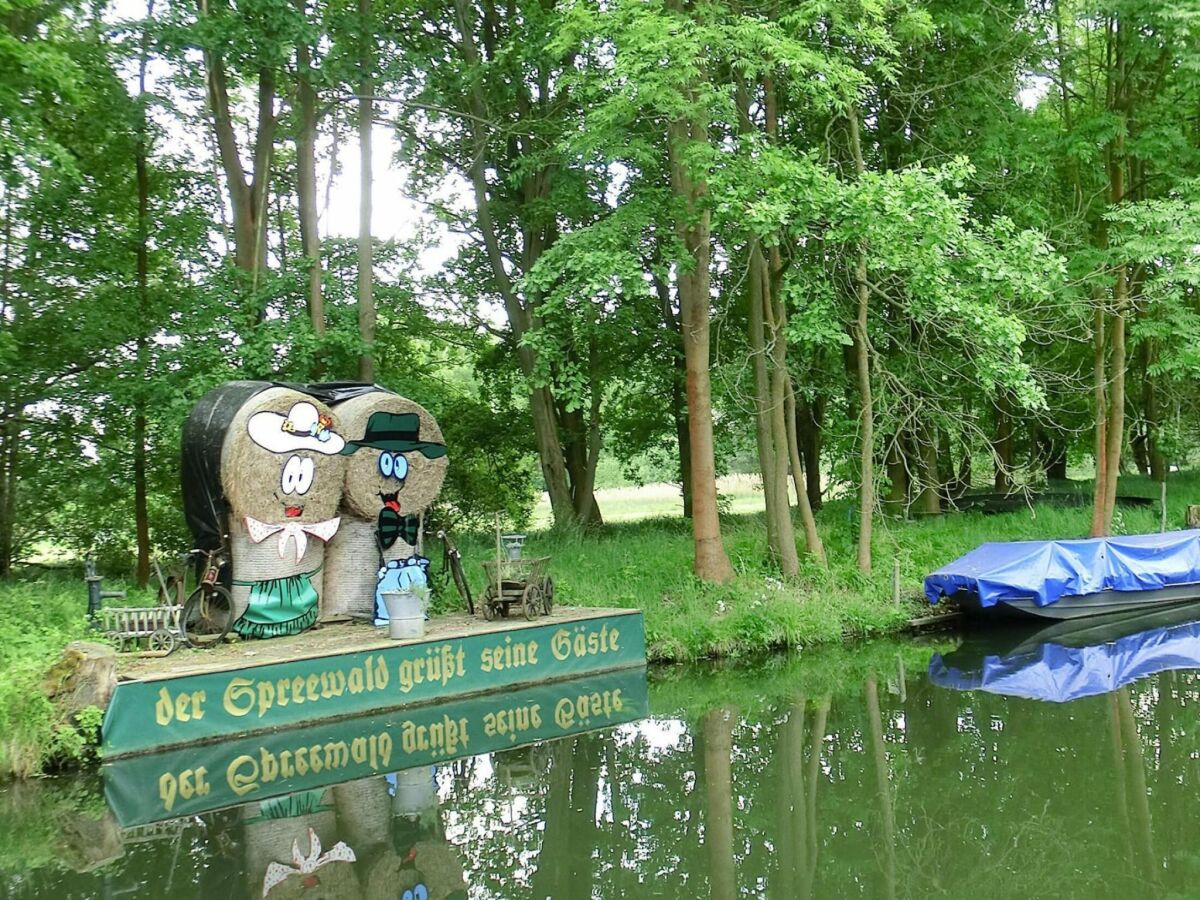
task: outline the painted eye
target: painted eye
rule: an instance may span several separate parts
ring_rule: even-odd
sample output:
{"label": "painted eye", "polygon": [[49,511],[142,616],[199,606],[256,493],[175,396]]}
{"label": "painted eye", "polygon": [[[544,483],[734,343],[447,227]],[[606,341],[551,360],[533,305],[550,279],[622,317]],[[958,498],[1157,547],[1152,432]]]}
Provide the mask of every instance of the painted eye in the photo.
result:
{"label": "painted eye", "polygon": [[314,479],[315,469],[315,465],[313,460],[309,458],[302,458],[300,461],[299,471],[295,489],[296,493],[302,495],[307,493],[311,487]]}
{"label": "painted eye", "polygon": [[302,459],[298,456],[291,456],[284,464],[281,475],[281,487],[284,494],[292,494],[296,492],[301,479],[302,465]]}
{"label": "painted eye", "polygon": [[404,480],[408,473],[409,465],[405,456],[397,455],[394,459],[393,477],[400,480]]}
{"label": "painted eye", "polygon": [[391,477],[393,473],[394,463],[394,458],[390,453],[384,452],[380,455],[378,464],[380,473],[385,477]]}
{"label": "painted eye", "polygon": [[413,894],[414,900],[428,900],[429,895],[427,887],[423,884],[418,884],[413,890]]}

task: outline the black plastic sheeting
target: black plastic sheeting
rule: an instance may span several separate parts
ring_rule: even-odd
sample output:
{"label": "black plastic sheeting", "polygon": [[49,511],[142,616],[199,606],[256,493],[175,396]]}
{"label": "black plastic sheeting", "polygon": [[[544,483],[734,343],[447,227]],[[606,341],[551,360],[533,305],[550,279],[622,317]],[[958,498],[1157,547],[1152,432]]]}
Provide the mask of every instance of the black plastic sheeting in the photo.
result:
{"label": "black plastic sheeting", "polygon": [[206,393],[195,405],[184,423],[182,441],[181,480],[185,518],[197,548],[206,551],[216,550],[223,542],[228,515],[228,504],[222,490],[220,475],[222,450],[227,432],[238,410],[256,394],[273,387],[283,387],[306,395],[333,407],[352,398],[371,392],[395,393],[382,386],[358,382],[299,383],[266,381],[231,381]]}

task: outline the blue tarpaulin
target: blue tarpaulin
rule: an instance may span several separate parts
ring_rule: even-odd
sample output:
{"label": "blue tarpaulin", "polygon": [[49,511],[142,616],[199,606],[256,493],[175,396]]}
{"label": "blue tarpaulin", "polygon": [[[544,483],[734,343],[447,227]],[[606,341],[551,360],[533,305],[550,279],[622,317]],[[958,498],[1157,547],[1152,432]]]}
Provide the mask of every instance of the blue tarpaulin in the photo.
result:
{"label": "blue tarpaulin", "polygon": [[1032,600],[1039,606],[1047,606],[1066,596],[1094,594],[1105,590],[1144,591],[1200,582],[1200,529],[1168,533],[1074,540],[986,543],[926,577],[923,585],[931,605],[960,591],[978,594],[982,608],[1012,600]]}
{"label": "blue tarpaulin", "polygon": [[928,675],[935,685],[961,690],[981,690],[997,694],[1055,702],[1063,702],[1110,692],[1143,677],[1164,671],[1200,667],[1200,621],[1147,630],[1094,646],[1068,647],[1051,642],[1043,644],[1031,653],[1012,656],[986,656],[978,669],[962,671],[947,664],[940,654],[933,654]]}

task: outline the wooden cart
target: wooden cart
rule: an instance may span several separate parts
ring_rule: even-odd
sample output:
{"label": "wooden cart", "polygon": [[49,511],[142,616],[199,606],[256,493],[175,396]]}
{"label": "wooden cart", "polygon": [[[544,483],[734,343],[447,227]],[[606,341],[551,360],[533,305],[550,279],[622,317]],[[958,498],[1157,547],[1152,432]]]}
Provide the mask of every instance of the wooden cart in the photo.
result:
{"label": "wooden cart", "polygon": [[141,641],[145,638],[149,650],[160,655],[167,655],[176,649],[180,641],[179,621],[182,605],[161,605],[152,607],[109,607],[99,609],[101,626],[106,635],[116,641],[120,652],[138,649]]}
{"label": "wooden cart", "polygon": [[491,621],[498,617],[508,617],[512,606],[517,605],[527,621],[551,613],[554,600],[554,586],[552,578],[544,572],[550,557],[535,558],[511,560],[489,560],[482,563],[487,576],[487,586],[482,605],[485,619]]}

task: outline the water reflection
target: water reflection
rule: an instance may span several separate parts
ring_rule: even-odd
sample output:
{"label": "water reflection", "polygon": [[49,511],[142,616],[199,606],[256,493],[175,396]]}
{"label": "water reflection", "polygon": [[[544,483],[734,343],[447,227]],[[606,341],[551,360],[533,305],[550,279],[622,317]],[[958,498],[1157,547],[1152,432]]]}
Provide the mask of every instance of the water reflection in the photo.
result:
{"label": "water reflection", "polygon": [[[1026,633],[921,648],[910,642],[884,642],[747,666],[664,672],[650,688],[650,716],[617,727],[318,788],[220,811],[121,830],[89,784],[54,782],[35,799],[27,786],[1,795],[0,884],[11,897],[260,897],[270,864],[292,865],[292,843],[307,854],[310,829],[325,852],[342,842],[356,857],[287,876],[267,896],[403,898],[423,884],[430,897],[512,898],[951,897],[1193,897],[1200,868],[1200,817],[1195,816],[1200,678],[1180,652],[1158,653],[1161,672],[1145,667],[1115,690],[1055,704],[976,688],[948,690],[926,675],[934,651],[942,669],[970,675],[976,662],[1051,658],[1044,638]],[[1169,647],[1189,622],[1146,620],[1048,635],[1061,652],[1132,646],[1134,635],[1158,632],[1155,647]]]}

